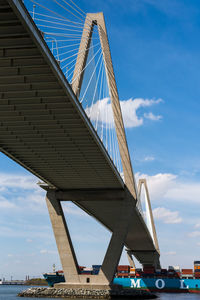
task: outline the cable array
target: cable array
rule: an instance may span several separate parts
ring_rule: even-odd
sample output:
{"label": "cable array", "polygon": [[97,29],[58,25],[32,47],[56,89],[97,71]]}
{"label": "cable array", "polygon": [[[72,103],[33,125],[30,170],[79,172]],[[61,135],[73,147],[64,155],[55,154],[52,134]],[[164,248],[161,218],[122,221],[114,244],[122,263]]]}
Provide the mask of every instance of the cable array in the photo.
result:
{"label": "cable array", "polygon": [[[85,12],[72,0],[23,0],[32,18],[42,34],[48,46],[69,83],[73,86],[82,76],[82,82],[78,97],[80,102],[111,158],[119,173],[123,175],[119,149],[114,122],[112,107],[110,99],[108,82],[103,53],[99,36],[99,25],[95,24]],[[80,62],[85,56],[87,51],[87,59],[83,67]],[[80,43],[85,40],[87,47],[81,50]]]}

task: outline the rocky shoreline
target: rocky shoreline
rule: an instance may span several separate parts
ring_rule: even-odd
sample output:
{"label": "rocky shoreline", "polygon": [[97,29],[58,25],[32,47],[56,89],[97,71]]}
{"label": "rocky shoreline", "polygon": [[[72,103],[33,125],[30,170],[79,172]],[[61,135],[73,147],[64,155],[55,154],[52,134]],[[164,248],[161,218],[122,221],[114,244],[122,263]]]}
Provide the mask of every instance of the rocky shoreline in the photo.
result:
{"label": "rocky shoreline", "polygon": [[157,298],[157,296],[147,291],[130,289],[110,290],[90,290],[84,289],[54,288],[36,287],[32,287],[18,294],[19,297],[33,297],[37,298],[41,297],[54,298],[71,298],[94,299],[107,299],[120,298],[143,299],[153,299]]}

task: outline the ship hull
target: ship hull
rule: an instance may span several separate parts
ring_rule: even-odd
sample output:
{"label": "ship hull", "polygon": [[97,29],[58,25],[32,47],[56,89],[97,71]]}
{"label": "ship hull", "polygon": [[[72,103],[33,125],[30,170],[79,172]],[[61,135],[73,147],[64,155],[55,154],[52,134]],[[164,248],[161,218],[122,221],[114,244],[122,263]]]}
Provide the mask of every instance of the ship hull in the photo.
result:
{"label": "ship hull", "polygon": [[[153,292],[176,293],[200,293],[200,279],[189,279],[167,278],[143,278],[140,277],[136,278],[114,278],[113,284],[117,284],[122,286],[125,288],[130,288],[149,291]],[[49,286],[54,287],[52,286],[56,283],[62,282],[65,282],[65,279],[63,275],[50,274],[46,273],[47,274],[43,274],[45,279],[47,280]]]}
{"label": "ship hull", "polygon": [[65,282],[65,278],[64,275],[54,274],[50,274],[47,273],[43,274],[43,275],[46,280],[48,284],[48,286],[53,287],[55,283]]}
{"label": "ship hull", "polygon": [[132,288],[136,289],[152,291],[152,292],[183,293],[200,293],[200,279],[188,279],[168,278],[115,278],[113,283],[121,285],[125,288]]}

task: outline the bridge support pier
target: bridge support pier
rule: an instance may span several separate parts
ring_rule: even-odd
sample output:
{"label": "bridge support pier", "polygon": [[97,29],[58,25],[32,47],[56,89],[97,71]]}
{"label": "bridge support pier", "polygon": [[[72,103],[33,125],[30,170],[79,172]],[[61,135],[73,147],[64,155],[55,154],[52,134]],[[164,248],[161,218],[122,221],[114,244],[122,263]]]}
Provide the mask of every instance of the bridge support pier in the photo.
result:
{"label": "bridge support pier", "polygon": [[66,277],[69,282],[74,282],[79,283],[79,270],[77,261],[70,235],[65,218],[60,201],[57,199],[56,194],[54,190],[48,189],[46,196],[46,200],[50,218],[53,229],[60,258],[64,273]]}
{"label": "bridge support pier", "polygon": [[132,216],[133,211],[132,200],[132,196],[129,192],[124,192],[124,197],[121,201],[121,213],[113,230],[110,242],[105,255],[102,266],[98,275],[81,275],[80,272],[76,256],[71,239],[65,218],[60,201],[57,195],[59,195],[59,191],[47,189],[46,200],[50,218],[52,225],[63,270],[65,275],[66,283],[60,283],[55,285],[55,287],[81,288],[98,289],[110,289],[112,286],[112,282],[120,259],[124,244],[125,238],[126,238],[129,226],[129,222]]}

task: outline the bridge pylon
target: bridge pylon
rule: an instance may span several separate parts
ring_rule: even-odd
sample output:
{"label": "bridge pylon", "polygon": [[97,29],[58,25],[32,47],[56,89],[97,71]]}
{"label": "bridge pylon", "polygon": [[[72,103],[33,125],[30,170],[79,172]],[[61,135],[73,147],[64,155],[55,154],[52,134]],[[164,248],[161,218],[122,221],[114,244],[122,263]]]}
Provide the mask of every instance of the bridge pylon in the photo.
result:
{"label": "bridge pylon", "polygon": [[147,225],[151,234],[153,240],[155,245],[155,247],[158,253],[160,253],[160,252],[157,235],[154,221],[152,209],[150,199],[148,188],[147,184],[146,179],[139,179],[138,186],[138,199],[142,198],[141,197],[141,194],[142,186],[144,186],[145,192],[145,203],[146,211]]}
{"label": "bridge pylon", "polygon": [[107,79],[113,114],[115,127],[116,131],[119,148],[123,171],[124,179],[126,185],[136,201],[137,197],[137,190],[130,157],[127,142],[124,126],[117,87],[115,77],[112,61],[108,38],[105,22],[104,16],[102,12],[99,13],[88,13],[86,18],[81,41],[74,71],[72,81],[72,88],[76,96],[79,97],[83,80],[84,72],[88,56],[89,50],[88,50],[91,42],[94,26],[98,27],[99,36],[102,50]]}
{"label": "bridge pylon", "polygon": [[141,201],[141,196],[142,186],[144,187],[145,195],[145,200],[146,216],[147,226],[151,235],[153,241],[156,249],[154,260],[154,267],[159,269],[160,267],[160,261],[159,256],[160,258],[160,252],[158,240],[155,226],[152,209],[151,204],[148,187],[147,184],[146,179],[142,178],[144,179],[139,179],[138,186],[138,201]]}

